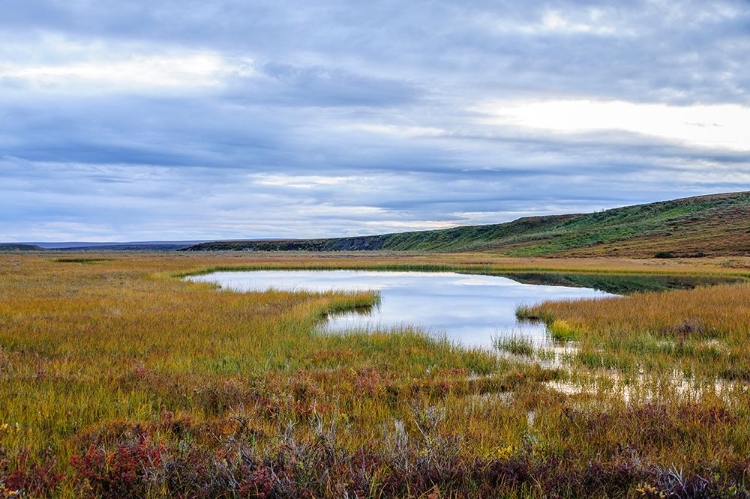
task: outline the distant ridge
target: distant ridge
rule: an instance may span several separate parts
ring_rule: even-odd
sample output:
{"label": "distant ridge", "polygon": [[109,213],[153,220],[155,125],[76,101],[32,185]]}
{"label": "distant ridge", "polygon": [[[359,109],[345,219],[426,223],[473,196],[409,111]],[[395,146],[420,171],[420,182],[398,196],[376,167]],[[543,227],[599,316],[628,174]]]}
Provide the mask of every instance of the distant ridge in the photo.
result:
{"label": "distant ridge", "polygon": [[447,229],[340,238],[314,239],[218,241],[202,243],[188,247],[185,251],[371,251],[375,250],[441,252],[487,251],[512,256],[586,257],[595,256],[656,257],[664,258],[677,257],[724,256],[750,255],[750,191],[709,195],[617,208],[593,213],[520,218],[508,223],[459,227]]}
{"label": "distant ridge", "polygon": [[57,251],[170,251],[184,249],[191,246],[193,243],[166,243],[120,243],[100,244],[65,247],[57,248]]}
{"label": "distant ridge", "polygon": [[[59,251],[169,251],[187,248],[202,241],[146,241],[144,242],[124,242],[120,243],[112,242],[45,242],[23,243],[0,243],[0,252],[5,247],[24,247],[19,250],[36,251],[44,251],[48,250]],[[13,249],[5,249],[6,252]]]}
{"label": "distant ridge", "polygon": [[31,244],[15,243],[0,243],[0,252],[23,251],[44,251],[44,248],[36,245]]}

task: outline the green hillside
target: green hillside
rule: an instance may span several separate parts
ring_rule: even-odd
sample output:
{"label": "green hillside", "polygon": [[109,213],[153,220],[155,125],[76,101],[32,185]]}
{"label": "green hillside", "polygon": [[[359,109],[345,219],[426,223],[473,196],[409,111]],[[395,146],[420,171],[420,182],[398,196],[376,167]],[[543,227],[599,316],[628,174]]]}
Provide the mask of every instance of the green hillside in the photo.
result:
{"label": "green hillside", "polygon": [[204,243],[192,246],[187,250],[322,251],[361,251],[376,250],[442,252],[487,251],[514,256],[587,256],[682,257],[750,255],[750,192],[702,196],[613,209],[587,214],[566,215],[522,218],[509,223],[459,227],[449,229],[342,238],[299,240],[250,241],[223,241]]}

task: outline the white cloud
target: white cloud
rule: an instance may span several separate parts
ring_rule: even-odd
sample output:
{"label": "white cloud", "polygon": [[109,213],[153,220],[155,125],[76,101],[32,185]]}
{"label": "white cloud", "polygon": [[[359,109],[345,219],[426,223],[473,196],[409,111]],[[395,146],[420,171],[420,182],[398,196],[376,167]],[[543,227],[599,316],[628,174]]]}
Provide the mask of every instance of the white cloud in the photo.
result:
{"label": "white cloud", "polygon": [[424,137],[435,137],[445,134],[445,130],[432,127],[404,126],[384,124],[362,123],[352,123],[343,128],[350,130],[360,130],[370,133],[409,138]]}
{"label": "white cloud", "polygon": [[421,230],[442,229],[451,228],[459,225],[455,222],[451,221],[442,221],[420,220],[409,221],[387,220],[380,220],[376,221],[363,221],[361,225],[374,231],[379,233],[383,232]]}
{"label": "white cloud", "polygon": [[254,183],[259,185],[281,187],[300,189],[310,189],[325,186],[353,185],[362,180],[356,177],[344,176],[297,175],[275,174],[259,174],[250,176],[254,181]]}
{"label": "white cloud", "polygon": [[560,11],[551,10],[544,12],[541,21],[541,28],[545,31],[561,33],[590,33],[600,35],[611,35],[616,33],[617,29],[613,26],[609,26],[605,24],[601,24],[602,11],[593,9],[588,12],[587,19],[579,20],[566,17]]}
{"label": "white cloud", "polygon": [[750,107],[737,104],[713,105],[673,106],[661,104],[645,104],[622,101],[602,101],[578,99],[574,100],[556,100],[513,102],[493,101],[471,109],[486,116],[478,120],[484,124],[544,130],[561,134],[576,134],[598,132],[620,131],[645,135],[677,142],[683,145],[743,151],[750,150],[747,128],[750,121]]}
{"label": "white cloud", "polygon": [[540,12],[539,16],[531,22],[527,21],[511,20],[494,17],[484,17],[487,22],[481,23],[489,26],[491,30],[502,33],[513,33],[525,35],[575,35],[584,34],[602,36],[630,37],[636,35],[636,30],[623,22],[616,9],[588,8],[589,9],[570,10],[563,12],[556,9],[546,9]]}
{"label": "white cloud", "polygon": [[197,51],[153,48],[133,44],[93,42],[84,43],[58,36],[46,35],[24,47],[14,45],[0,49],[0,80],[19,81],[32,88],[39,90],[59,90],[77,93],[98,92],[145,91],[198,89],[221,86],[230,76],[249,76],[253,74],[253,61],[249,58],[228,58],[217,52],[208,50]]}

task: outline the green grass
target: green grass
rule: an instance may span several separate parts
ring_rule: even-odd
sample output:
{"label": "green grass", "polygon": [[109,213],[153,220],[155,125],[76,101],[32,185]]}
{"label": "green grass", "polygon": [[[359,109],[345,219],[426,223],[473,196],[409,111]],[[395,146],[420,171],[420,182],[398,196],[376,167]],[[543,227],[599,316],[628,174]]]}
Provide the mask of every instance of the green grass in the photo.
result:
{"label": "green grass", "polygon": [[273,251],[286,250],[325,251],[355,251],[374,250],[440,252],[491,251],[510,256],[530,257],[547,256],[632,256],[653,258],[658,254],[671,254],[678,257],[744,255],[750,253],[750,192],[696,197],[613,209],[595,213],[523,218],[509,223],[489,225],[460,227],[450,229],[331,239],[268,241],[234,241],[203,243],[190,248],[192,250],[236,250],[249,249]]}
{"label": "green grass", "polygon": [[515,336],[505,337],[501,336],[493,339],[493,344],[496,349],[516,355],[531,357],[534,353],[534,346],[531,339],[522,337]]}
{"label": "green grass", "polygon": [[553,339],[559,342],[566,342],[574,340],[578,338],[579,332],[573,327],[563,320],[555,320],[547,326],[547,329]]}

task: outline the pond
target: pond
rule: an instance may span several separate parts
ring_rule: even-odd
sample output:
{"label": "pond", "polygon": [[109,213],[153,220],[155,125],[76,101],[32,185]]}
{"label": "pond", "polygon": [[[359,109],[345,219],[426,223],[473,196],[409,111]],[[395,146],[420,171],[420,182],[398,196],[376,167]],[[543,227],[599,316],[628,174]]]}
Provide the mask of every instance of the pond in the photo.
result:
{"label": "pond", "polygon": [[513,336],[527,338],[537,345],[544,345],[549,340],[544,325],[517,322],[514,311],[518,305],[530,305],[549,300],[602,298],[613,295],[598,290],[576,287],[523,284],[504,277],[443,272],[356,271],[348,270],[324,271],[268,271],[222,272],[190,277],[190,280],[217,283],[223,288],[237,291],[294,290],[318,291],[339,290],[343,291],[366,290],[379,292],[381,302],[366,314],[354,311],[330,317],[321,328],[328,332],[359,330],[388,330],[407,325],[416,326],[436,337],[446,336],[449,340],[469,347],[492,348],[493,338]]}

